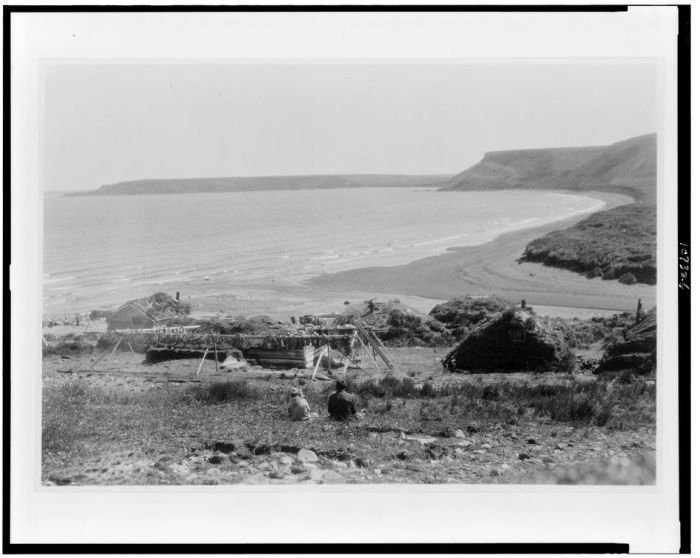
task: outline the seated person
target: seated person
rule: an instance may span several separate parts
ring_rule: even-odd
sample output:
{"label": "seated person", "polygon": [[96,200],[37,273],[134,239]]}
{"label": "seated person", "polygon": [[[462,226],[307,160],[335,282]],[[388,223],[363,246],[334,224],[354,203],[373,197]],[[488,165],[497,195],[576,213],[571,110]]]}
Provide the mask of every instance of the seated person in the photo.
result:
{"label": "seated person", "polygon": [[311,420],[312,416],[309,405],[299,388],[293,388],[290,395],[291,398],[288,407],[288,412],[289,418],[293,421],[304,421]]}
{"label": "seated person", "polygon": [[356,418],[357,414],[353,395],[349,394],[346,390],[346,384],[341,380],[336,381],[336,392],[331,395],[328,400],[328,410],[331,418],[337,420],[346,420],[350,417]]}

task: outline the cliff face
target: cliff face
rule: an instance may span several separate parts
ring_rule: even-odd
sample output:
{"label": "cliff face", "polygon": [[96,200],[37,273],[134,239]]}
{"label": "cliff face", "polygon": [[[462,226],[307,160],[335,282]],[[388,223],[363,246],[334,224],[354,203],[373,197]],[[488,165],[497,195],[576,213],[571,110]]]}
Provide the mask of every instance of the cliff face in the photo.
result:
{"label": "cliff face", "polygon": [[490,152],[477,164],[453,177],[444,189],[451,190],[533,189],[594,190],[628,192],[638,199],[653,203],[656,183],[656,134],[648,134],[605,146],[551,149],[534,149]]}

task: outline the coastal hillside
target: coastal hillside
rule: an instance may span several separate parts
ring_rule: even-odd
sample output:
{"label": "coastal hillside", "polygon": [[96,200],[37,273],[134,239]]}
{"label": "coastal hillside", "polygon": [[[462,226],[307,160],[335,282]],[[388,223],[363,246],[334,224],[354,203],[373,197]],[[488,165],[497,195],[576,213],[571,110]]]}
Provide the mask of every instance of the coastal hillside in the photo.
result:
{"label": "coastal hillside", "polygon": [[443,189],[450,190],[531,189],[550,189],[583,191],[588,190],[610,191],[630,194],[638,200],[653,202],[656,182],[656,134],[647,134],[606,146],[500,151],[486,153],[479,163],[453,177]]}
{"label": "coastal hillside", "polygon": [[651,285],[656,284],[656,207],[649,205],[636,203],[596,213],[566,229],[552,232],[528,243],[521,261],[538,262],[584,274],[589,278],[599,277],[605,280],[617,280],[625,284],[645,283]]}
{"label": "coastal hillside", "polygon": [[477,164],[454,177],[444,190],[546,189],[583,191],[602,191],[624,193],[636,199],[633,204],[593,214],[589,218],[566,229],[552,232],[528,243],[520,260],[540,263],[581,273],[592,279],[599,277],[628,284],[640,283],[656,284],[656,134],[647,134],[604,146],[573,148],[519,150],[490,152]]}
{"label": "coastal hillside", "polygon": [[378,174],[352,174],[348,175],[309,175],[287,176],[246,177],[196,178],[174,179],[147,179],[122,182],[104,185],[97,190],[75,193],[71,195],[124,195],[147,194],[208,193],[220,193],[246,191],[316,189],[383,187],[406,187],[439,186],[447,183],[449,176],[439,175],[400,175]]}

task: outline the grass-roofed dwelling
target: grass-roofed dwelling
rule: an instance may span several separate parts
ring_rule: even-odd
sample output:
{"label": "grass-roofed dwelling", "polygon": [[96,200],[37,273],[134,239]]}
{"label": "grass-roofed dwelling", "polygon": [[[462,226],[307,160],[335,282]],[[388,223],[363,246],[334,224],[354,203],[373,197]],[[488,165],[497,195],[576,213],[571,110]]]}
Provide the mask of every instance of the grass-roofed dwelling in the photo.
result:
{"label": "grass-roofed dwelling", "polygon": [[538,317],[531,309],[510,307],[489,320],[475,327],[443,360],[443,366],[451,371],[482,372],[555,371],[569,371],[573,369],[575,359],[564,339],[562,332]]}
{"label": "grass-roofed dwelling", "polygon": [[138,329],[145,329],[154,327],[157,321],[155,317],[148,313],[148,311],[137,304],[133,302],[129,302],[123,305],[110,316],[107,321],[107,330]]}
{"label": "grass-roofed dwelling", "polygon": [[620,335],[607,344],[603,357],[594,373],[598,374],[609,372],[628,372],[644,375],[654,375],[656,369],[657,320],[655,307],[637,323],[631,325]]}
{"label": "grass-roofed dwelling", "polygon": [[189,305],[173,298],[165,293],[160,292],[145,298],[131,300],[120,307],[107,318],[107,331],[122,329],[145,329],[153,327],[158,323],[162,323],[170,319],[175,319],[189,314],[191,309]]}

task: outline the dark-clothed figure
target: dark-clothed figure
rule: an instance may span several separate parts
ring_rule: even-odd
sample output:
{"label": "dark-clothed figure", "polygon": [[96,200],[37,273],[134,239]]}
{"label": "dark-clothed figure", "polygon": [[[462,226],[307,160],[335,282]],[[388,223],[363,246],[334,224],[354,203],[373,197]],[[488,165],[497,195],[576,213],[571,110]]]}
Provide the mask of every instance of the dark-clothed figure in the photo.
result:
{"label": "dark-clothed figure", "polygon": [[346,386],[344,382],[339,379],[336,383],[336,392],[331,395],[328,400],[328,410],[331,418],[337,420],[346,420],[351,417],[356,417],[357,413],[354,400],[354,396],[350,394],[346,391]]}

